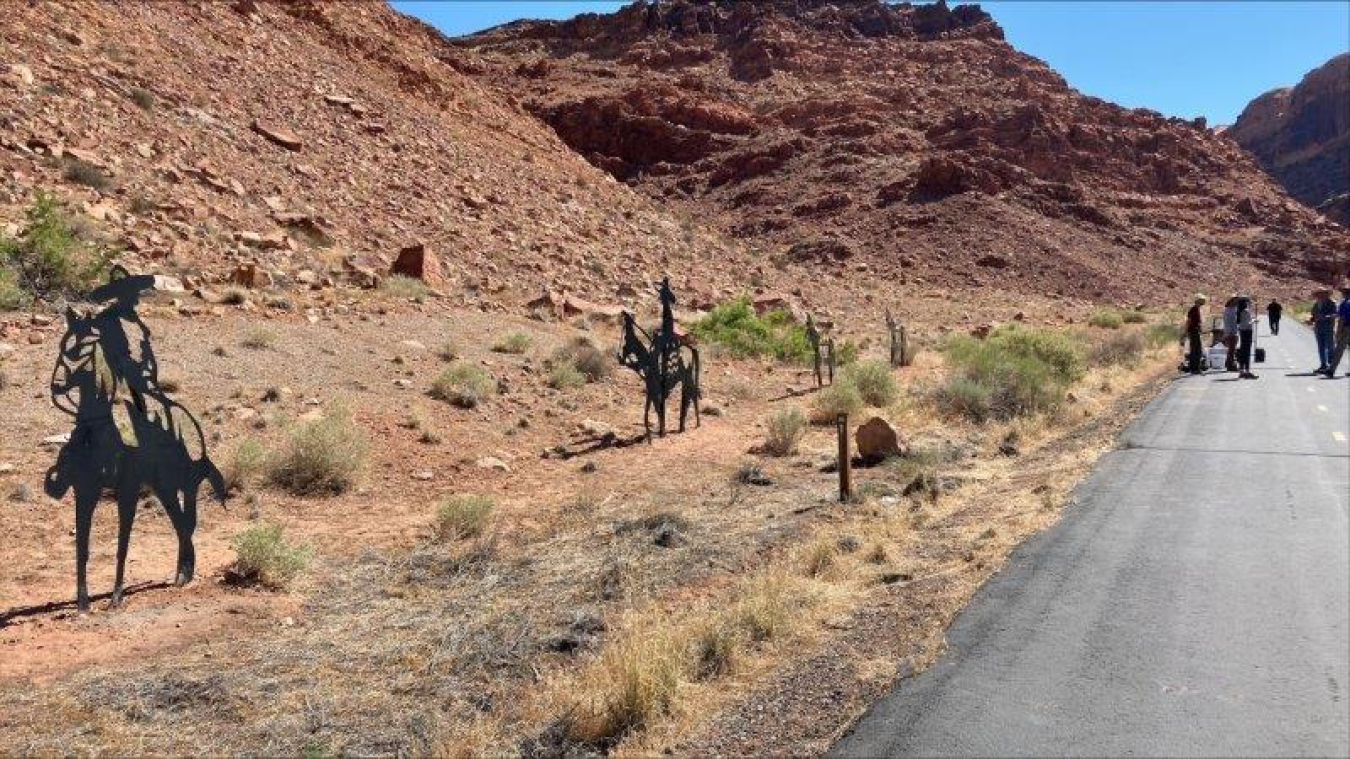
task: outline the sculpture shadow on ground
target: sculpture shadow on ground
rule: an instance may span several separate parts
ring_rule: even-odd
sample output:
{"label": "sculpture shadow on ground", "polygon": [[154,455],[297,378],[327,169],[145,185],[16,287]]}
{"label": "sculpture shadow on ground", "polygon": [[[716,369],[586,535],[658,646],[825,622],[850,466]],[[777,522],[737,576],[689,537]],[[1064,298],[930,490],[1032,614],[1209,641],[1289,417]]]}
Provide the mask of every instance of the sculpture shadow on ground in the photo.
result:
{"label": "sculpture shadow on ground", "polygon": [[204,433],[195,417],[161,388],[149,330],[135,310],[142,294],[154,288],[154,276],[133,276],[116,266],[107,283],[90,292],[88,301],[109,304],[90,314],[66,308],[67,329],[61,341],[50,385],[53,404],[74,419],[74,427],[43,482],[46,494],[57,501],[73,490],[76,514],[76,608],[85,612],[89,604],[86,576],[93,512],[104,493],[110,491],[118,505],[118,540],[116,574],[110,602],[115,606],[122,601],[125,563],[140,494],[145,490],[155,495],[166,510],[178,538],[176,585],[189,583],[195,571],[195,553],[192,541],[197,522],[197,497],[202,483],[209,483],[223,504],[227,494],[222,473],[207,457]]}

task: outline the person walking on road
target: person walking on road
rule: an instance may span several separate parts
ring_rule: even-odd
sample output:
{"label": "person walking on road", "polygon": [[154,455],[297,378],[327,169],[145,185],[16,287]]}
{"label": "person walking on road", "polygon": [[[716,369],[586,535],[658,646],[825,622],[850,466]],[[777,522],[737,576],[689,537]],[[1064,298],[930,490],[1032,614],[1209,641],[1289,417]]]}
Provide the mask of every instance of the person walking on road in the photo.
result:
{"label": "person walking on road", "polygon": [[1283,307],[1276,299],[1272,299],[1266,309],[1268,315],[1270,332],[1274,336],[1279,334],[1279,328]]}
{"label": "person walking on road", "polygon": [[1310,319],[1317,345],[1319,365],[1313,374],[1325,374],[1329,371],[1334,342],[1334,331],[1338,307],[1331,298],[1331,289],[1323,288],[1314,292],[1316,300],[1312,307]]}
{"label": "person walking on road", "polygon": [[1188,310],[1185,325],[1185,337],[1188,343],[1187,368],[1190,374],[1197,375],[1203,373],[1202,363],[1203,355],[1202,341],[1203,307],[1207,302],[1206,296],[1202,294],[1197,294],[1192,307]]}
{"label": "person walking on road", "polygon": [[1237,356],[1240,379],[1258,379],[1258,376],[1251,372],[1251,366],[1254,338],[1255,321],[1252,315],[1252,299],[1246,295],[1238,297],[1237,310],[1237,329],[1239,338]]}
{"label": "person walking on road", "polygon": [[[1342,300],[1337,309],[1337,326],[1335,334],[1332,353],[1325,376],[1329,378],[1333,378],[1342,358],[1350,346],[1350,284],[1341,287]],[[1350,376],[1349,371],[1346,376]]]}
{"label": "person walking on road", "polygon": [[1222,342],[1226,348],[1225,365],[1225,371],[1238,371],[1235,355],[1238,339],[1237,331],[1238,297],[1235,295],[1226,300],[1222,318]]}

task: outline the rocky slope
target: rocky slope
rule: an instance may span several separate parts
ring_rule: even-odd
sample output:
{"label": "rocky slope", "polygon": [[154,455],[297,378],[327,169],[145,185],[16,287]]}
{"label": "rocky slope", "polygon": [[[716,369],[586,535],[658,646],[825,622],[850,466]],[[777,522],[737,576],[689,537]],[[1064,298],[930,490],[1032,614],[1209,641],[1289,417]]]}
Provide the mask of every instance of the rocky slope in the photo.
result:
{"label": "rocky slope", "polygon": [[1290,289],[1333,274],[1348,244],[1344,233],[1288,197],[1236,144],[1198,124],[1124,108],[1075,92],[1048,66],[1009,47],[995,21],[977,7],[891,5],[873,0],[798,0],[766,4],[717,0],[658,0],[566,22],[517,22],[456,41],[485,80],[516,96],[589,161],[654,198],[687,210],[756,247],[777,265],[808,277],[871,273],[898,285],[991,287],[1112,299],[1169,299],[1198,286],[1262,286],[1275,281]]}
{"label": "rocky slope", "polygon": [[1257,159],[1295,198],[1315,208],[1321,207],[1328,216],[1350,228],[1350,53],[1343,53],[1307,74],[1296,86],[1276,89],[1257,97],[1244,110],[1227,134],[1252,153]]}
{"label": "rocky slope", "polygon": [[419,243],[441,260],[441,277],[431,277],[447,296],[489,309],[523,302],[546,285],[613,300],[617,281],[641,288],[641,276],[658,276],[665,261],[699,254],[736,266],[742,255],[715,235],[705,235],[586,163],[536,119],[456,70],[458,56],[437,32],[378,3],[260,2],[156,3],[78,1],[7,4],[0,42],[0,228],[13,233],[37,190],[54,191],[137,267],[192,276],[206,284],[237,276],[252,284],[322,290],[384,274],[399,251]]}

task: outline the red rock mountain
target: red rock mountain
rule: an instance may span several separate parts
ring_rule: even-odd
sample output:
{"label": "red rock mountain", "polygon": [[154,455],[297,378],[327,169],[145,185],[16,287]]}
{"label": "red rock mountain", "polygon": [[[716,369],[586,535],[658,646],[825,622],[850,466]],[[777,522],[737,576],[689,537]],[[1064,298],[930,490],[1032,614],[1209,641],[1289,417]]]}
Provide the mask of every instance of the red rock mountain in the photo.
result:
{"label": "red rock mountain", "polygon": [[1244,110],[1227,134],[1252,153],[1262,165],[1297,199],[1323,212],[1350,228],[1350,53],[1342,53],[1308,74],[1297,85],[1270,91],[1253,100]]}
{"label": "red rock mountain", "polygon": [[797,0],[755,3],[726,0],[651,0],[605,15],[586,15],[567,22],[517,22],[456,41],[483,79],[518,98],[590,162],[650,196],[708,222],[753,246],[780,268],[800,268],[807,276],[867,272],[896,285],[978,285],[1100,298],[1174,298],[1199,286],[1226,287],[1274,280],[1288,288],[1331,277],[1346,259],[1346,233],[1290,199],[1236,143],[1197,124],[1125,108],[1077,92],[1045,64],[1010,47],[995,20],[976,6],[890,4],[871,0]]}
{"label": "red rock mountain", "polygon": [[126,249],[131,264],[161,271],[204,274],[206,283],[249,265],[285,285],[330,278],[342,282],[355,268],[384,270],[405,247],[420,243],[443,261],[444,292],[486,308],[522,302],[548,284],[612,299],[616,280],[641,286],[640,276],[659,276],[664,262],[699,253],[739,268],[739,248],[700,232],[587,163],[535,118],[455,69],[459,56],[438,32],[379,3],[77,1],[56,3],[5,3],[0,46],[0,229],[17,226],[37,190],[53,191],[71,206],[83,208],[115,246]]}

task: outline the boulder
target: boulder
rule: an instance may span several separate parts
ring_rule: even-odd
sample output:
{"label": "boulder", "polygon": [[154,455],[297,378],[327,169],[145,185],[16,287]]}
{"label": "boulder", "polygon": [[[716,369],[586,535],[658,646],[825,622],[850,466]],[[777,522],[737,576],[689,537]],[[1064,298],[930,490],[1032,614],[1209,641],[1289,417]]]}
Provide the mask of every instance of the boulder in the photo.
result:
{"label": "boulder", "polygon": [[231,275],[230,280],[234,283],[250,289],[269,287],[272,283],[271,275],[254,263],[246,263],[238,266]]}
{"label": "boulder", "polygon": [[301,139],[291,131],[265,123],[261,120],[255,119],[252,124],[252,129],[270,141],[290,151],[297,152],[301,150],[303,143]]}
{"label": "boulder", "polygon": [[855,430],[855,439],[858,457],[865,463],[878,463],[888,458],[904,455],[909,447],[892,425],[880,417],[873,416]]}
{"label": "boulder", "polygon": [[433,286],[441,284],[444,279],[439,260],[435,254],[428,250],[424,243],[418,242],[402,248],[390,269],[391,274],[400,275],[417,279]]}

